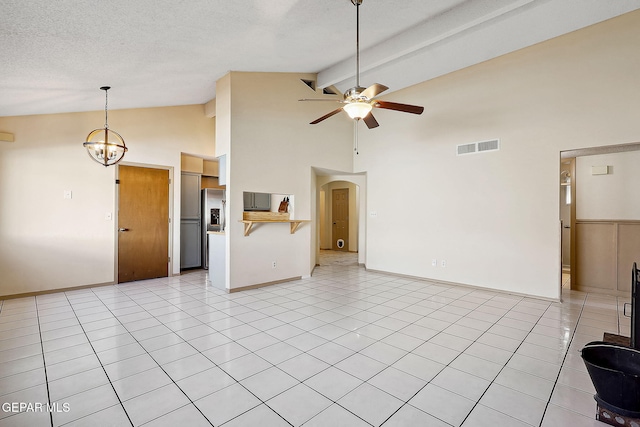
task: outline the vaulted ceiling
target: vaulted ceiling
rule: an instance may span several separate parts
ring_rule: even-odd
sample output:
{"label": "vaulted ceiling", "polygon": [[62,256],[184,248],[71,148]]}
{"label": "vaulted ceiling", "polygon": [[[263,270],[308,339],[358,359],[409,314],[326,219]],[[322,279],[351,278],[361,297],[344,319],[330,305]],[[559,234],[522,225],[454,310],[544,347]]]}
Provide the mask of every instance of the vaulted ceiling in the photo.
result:
{"label": "vaulted ceiling", "polygon": [[[318,87],[335,85],[341,91],[354,85],[355,63],[355,9],[350,0],[133,0],[59,0],[0,0],[0,116],[6,116],[98,110],[104,107],[100,86],[111,85],[109,109],[134,108],[205,103],[215,97],[215,81],[230,71],[289,72],[318,72]],[[639,8],[640,0],[364,0],[360,8],[361,86],[381,82],[392,88],[388,93],[599,22]]]}

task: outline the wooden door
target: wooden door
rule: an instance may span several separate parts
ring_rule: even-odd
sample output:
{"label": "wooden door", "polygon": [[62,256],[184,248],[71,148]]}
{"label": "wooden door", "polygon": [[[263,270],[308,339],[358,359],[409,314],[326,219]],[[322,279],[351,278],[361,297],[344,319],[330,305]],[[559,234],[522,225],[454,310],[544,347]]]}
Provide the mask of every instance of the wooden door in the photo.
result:
{"label": "wooden door", "polygon": [[169,257],[168,253],[169,227],[169,170],[128,166],[119,166],[119,181],[118,190],[119,194],[118,219],[118,283],[168,276]]}
{"label": "wooden door", "polygon": [[349,189],[333,189],[332,194],[332,250],[348,251],[349,231]]}

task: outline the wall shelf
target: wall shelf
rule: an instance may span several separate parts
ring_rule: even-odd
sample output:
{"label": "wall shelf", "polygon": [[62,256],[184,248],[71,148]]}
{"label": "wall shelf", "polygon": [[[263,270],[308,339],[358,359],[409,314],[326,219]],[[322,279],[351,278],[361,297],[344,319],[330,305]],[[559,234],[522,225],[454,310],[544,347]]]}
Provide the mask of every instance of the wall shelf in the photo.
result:
{"label": "wall shelf", "polygon": [[277,223],[290,223],[290,234],[294,234],[300,226],[304,223],[310,222],[310,220],[240,220],[244,225],[244,236],[249,236],[251,232],[252,228],[254,224]]}

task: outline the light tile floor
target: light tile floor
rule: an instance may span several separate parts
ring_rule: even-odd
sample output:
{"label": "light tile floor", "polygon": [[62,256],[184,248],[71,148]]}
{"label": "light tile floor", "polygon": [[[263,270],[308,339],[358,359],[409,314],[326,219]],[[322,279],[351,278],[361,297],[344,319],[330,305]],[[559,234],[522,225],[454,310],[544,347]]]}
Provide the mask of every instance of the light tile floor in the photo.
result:
{"label": "light tile floor", "polygon": [[[621,315],[624,299],[565,290],[560,303],[371,272],[357,265],[357,255],[323,251],[322,260],[311,278],[229,295],[207,286],[206,271],[194,271],[175,277],[0,301],[0,426],[139,426],[380,426],[596,426],[594,389],[578,352],[586,342],[600,339],[605,331],[629,336],[629,320]],[[57,412],[30,411],[12,412],[6,403],[57,404]]]}

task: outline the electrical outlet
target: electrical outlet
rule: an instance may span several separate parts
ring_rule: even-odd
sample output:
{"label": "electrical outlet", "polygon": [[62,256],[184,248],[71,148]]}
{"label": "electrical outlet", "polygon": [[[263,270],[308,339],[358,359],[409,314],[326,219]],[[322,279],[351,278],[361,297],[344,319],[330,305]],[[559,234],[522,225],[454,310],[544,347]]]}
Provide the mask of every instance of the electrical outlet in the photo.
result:
{"label": "electrical outlet", "polygon": [[63,194],[63,198],[66,199],[72,199],[72,191],[70,190],[64,190]]}
{"label": "electrical outlet", "polygon": [[446,267],[446,262],[445,260],[441,260],[441,267]]}
{"label": "electrical outlet", "polygon": [[274,270],[277,266],[276,261],[273,261],[272,263],[272,267]]}
{"label": "electrical outlet", "polygon": [[432,266],[437,267],[437,259],[432,259],[431,264]]}

